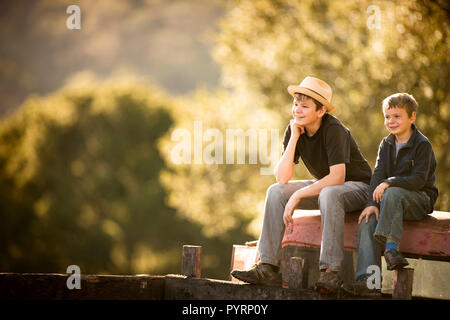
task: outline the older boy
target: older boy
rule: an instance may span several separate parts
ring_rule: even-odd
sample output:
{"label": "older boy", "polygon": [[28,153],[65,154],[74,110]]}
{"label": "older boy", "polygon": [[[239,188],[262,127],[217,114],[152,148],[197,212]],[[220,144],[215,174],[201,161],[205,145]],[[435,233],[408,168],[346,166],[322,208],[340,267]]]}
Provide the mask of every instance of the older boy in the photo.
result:
{"label": "older boy", "polygon": [[[317,286],[332,293],[338,290],[342,282],[338,274],[343,260],[344,224],[345,212],[363,209],[368,195],[371,168],[361,154],[357,145],[350,132],[339,120],[328,113],[336,109],[331,103],[332,90],[328,84],[317,78],[307,77],[297,86],[289,86],[288,91],[294,98],[292,113],[293,117],[286,129],[284,139],[284,152],[274,171],[277,183],[269,187],[266,197],[265,210],[262,232],[258,244],[258,250],[260,261],[247,271],[233,270],[231,276],[249,283],[269,285],[281,285],[281,277],[279,270],[281,243],[285,228],[293,221],[292,215],[295,208],[312,209],[320,209],[323,229],[319,265],[321,273]],[[293,177],[294,165],[298,163],[300,156],[308,170],[317,180],[289,181]]]}
{"label": "older boy", "polygon": [[430,141],[414,126],[418,104],[412,95],[405,93],[396,93],[383,100],[382,108],[385,119],[385,126],[391,134],[382,140],[379,149],[375,169],[370,184],[370,197],[365,208],[359,217],[358,244],[358,252],[356,282],[352,284],[345,284],[341,287],[350,294],[362,296],[369,296],[380,292],[376,289],[368,289],[367,284],[368,274],[367,268],[372,265],[381,267],[381,245],[385,245],[384,255],[388,270],[400,269],[409,264],[398,250],[399,243],[402,237],[402,220],[420,220],[433,211],[434,204],[438,196],[438,190],[435,186],[435,177],[436,161]]}

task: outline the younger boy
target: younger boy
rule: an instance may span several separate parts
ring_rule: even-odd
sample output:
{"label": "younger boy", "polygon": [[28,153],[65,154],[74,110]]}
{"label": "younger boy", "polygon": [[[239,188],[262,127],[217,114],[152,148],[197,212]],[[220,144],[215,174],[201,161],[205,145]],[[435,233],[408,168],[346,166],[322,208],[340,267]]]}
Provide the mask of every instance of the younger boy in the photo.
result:
{"label": "younger boy", "polygon": [[378,294],[380,290],[367,288],[368,266],[375,265],[381,269],[381,246],[385,245],[384,255],[388,270],[400,269],[409,264],[398,249],[402,234],[403,220],[421,220],[428,214],[433,212],[433,208],[438,196],[438,190],[435,186],[435,176],[436,162],[434,153],[430,142],[414,125],[416,117],[417,103],[412,95],[405,93],[396,93],[384,99],[382,106],[386,127],[390,133],[380,144],[374,172],[371,178],[369,196],[366,207],[359,217],[357,270],[356,275],[356,282],[352,284],[345,284],[341,287],[347,292],[354,295],[367,296]]}

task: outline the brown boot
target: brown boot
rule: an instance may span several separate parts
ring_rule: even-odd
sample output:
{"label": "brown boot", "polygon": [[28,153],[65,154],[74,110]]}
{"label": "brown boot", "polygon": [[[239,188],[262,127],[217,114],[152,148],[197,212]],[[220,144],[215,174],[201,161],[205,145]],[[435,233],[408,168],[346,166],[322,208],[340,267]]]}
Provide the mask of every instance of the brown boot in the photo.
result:
{"label": "brown boot", "polygon": [[343,282],[340,278],[338,272],[332,271],[328,269],[325,271],[321,271],[319,279],[316,284],[316,290],[324,294],[333,294],[337,293],[339,289]]}
{"label": "brown boot", "polygon": [[254,265],[248,270],[244,271],[245,270],[233,270],[231,273],[232,276],[237,279],[248,283],[255,284],[270,286],[282,286],[282,280],[281,273],[274,271],[272,265],[259,263]]}
{"label": "brown boot", "polygon": [[345,283],[341,285],[341,289],[346,293],[349,295],[357,297],[380,297],[381,295],[381,289],[369,289],[367,284],[367,280],[369,276],[370,275],[363,275],[358,278],[356,282],[350,283]]}
{"label": "brown boot", "polygon": [[390,270],[401,269],[409,264],[407,260],[404,257],[398,250],[392,249],[390,250],[386,250],[384,253],[385,260],[387,265],[387,269]]}

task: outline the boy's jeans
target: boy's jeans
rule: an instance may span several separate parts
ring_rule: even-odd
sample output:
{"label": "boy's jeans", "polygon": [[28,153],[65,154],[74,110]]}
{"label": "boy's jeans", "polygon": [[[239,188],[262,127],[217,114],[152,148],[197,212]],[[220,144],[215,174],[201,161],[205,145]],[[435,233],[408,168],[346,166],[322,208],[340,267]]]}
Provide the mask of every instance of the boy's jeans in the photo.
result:
{"label": "boy's jeans", "polygon": [[[319,268],[324,269],[328,268],[334,271],[340,271],[344,253],[344,220],[345,212],[355,211],[363,208],[368,198],[369,187],[366,183],[353,181],[347,181],[342,185],[330,186],[323,188],[319,195],[314,197],[302,199],[297,208],[304,209],[320,209],[321,213],[322,231],[322,240],[320,254]],[[292,181],[286,184],[274,184],[269,187],[266,196],[265,211],[262,230],[258,244],[258,251],[260,259],[263,263],[269,263],[275,265],[279,265],[281,254],[281,244],[285,229],[283,218],[285,206],[293,193],[298,190],[315,182],[316,181],[303,180],[299,181]]]}
{"label": "boy's jeans", "polygon": [[356,280],[367,273],[367,268],[371,265],[375,265],[381,268],[381,248],[380,244],[384,244],[388,236],[390,238],[399,245],[402,236],[403,224],[403,220],[423,220],[431,210],[430,199],[426,193],[421,191],[413,191],[398,187],[388,187],[385,191],[380,204],[380,213],[378,223],[374,214],[371,215],[367,224],[364,218],[360,224],[358,231],[358,238],[357,242],[358,250],[357,263]]}

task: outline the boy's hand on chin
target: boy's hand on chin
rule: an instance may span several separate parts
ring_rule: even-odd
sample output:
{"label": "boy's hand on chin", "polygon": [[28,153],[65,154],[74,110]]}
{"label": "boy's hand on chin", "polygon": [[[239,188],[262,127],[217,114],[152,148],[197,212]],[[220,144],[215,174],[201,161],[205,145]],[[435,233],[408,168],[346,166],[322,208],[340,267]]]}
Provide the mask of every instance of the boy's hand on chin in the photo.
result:
{"label": "boy's hand on chin", "polygon": [[304,127],[299,125],[295,123],[295,119],[291,119],[290,121],[290,125],[291,133],[293,136],[297,136],[297,137],[301,135],[305,132]]}

